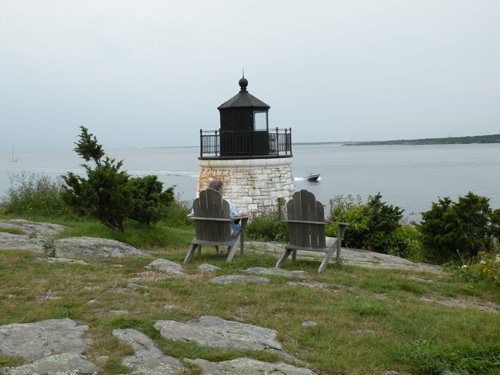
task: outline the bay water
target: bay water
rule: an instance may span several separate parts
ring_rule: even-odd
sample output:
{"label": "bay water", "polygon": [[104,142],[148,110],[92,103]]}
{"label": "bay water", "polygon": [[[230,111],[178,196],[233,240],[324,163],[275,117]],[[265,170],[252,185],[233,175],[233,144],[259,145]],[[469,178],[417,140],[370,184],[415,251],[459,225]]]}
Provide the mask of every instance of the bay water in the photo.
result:
{"label": "bay water", "polygon": [[[420,213],[431,209],[431,203],[437,201],[440,196],[455,199],[470,192],[490,198],[491,208],[500,208],[500,144],[392,146],[348,146],[333,144],[294,145],[292,170],[294,177],[296,190],[305,189],[312,191],[322,203],[328,205],[329,200],[336,195],[359,195],[363,198],[381,192],[384,201],[405,209],[404,215],[410,219],[418,219]],[[157,175],[166,187],[174,185],[179,199],[189,201],[195,197],[198,173],[198,147],[173,148],[119,149],[107,150],[109,156],[123,161],[125,170],[132,176]],[[11,154],[0,154],[0,198],[4,195],[19,174],[42,174],[55,178],[70,171],[83,174],[82,161],[74,151],[61,152],[27,153],[16,155],[13,161]],[[305,177],[309,172],[321,173],[319,182],[309,182]]]}

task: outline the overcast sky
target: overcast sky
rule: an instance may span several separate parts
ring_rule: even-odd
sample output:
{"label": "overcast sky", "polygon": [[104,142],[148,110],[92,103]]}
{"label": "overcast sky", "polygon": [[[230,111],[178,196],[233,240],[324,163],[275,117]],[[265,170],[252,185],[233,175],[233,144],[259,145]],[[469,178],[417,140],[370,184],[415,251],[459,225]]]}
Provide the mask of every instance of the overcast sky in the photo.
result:
{"label": "overcast sky", "polygon": [[106,148],[199,145],[199,129],[218,129],[219,123],[218,106],[239,91],[238,81],[244,68],[249,92],[270,105],[270,126],[292,127],[294,142],[370,140],[459,136],[500,133],[500,0],[220,0],[140,0],[0,0],[0,152],[9,152],[12,144],[21,151],[71,150],[83,123]]}

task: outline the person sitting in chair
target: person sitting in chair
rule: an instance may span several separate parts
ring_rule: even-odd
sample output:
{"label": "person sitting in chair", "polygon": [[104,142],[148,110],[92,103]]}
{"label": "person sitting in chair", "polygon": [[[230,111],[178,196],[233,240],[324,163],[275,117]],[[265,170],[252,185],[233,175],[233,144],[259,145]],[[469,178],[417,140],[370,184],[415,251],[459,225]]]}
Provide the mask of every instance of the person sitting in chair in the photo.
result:
{"label": "person sitting in chair", "polygon": [[[234,203],[227,199],[225,200],[229,203],[230,213],[230,218],[241,217],[247,217],[248,215],[247,210],[242,210],[236,207]],[[209,181],[208,188],[219,192],[223,196],[224,181],[216,179]],[[233,238],[238,236],[241,229],[240,222],[239,218],[231,221],[231,235]],[[221,255],[219,247],[215,246],[216,251],[216,255]]]}

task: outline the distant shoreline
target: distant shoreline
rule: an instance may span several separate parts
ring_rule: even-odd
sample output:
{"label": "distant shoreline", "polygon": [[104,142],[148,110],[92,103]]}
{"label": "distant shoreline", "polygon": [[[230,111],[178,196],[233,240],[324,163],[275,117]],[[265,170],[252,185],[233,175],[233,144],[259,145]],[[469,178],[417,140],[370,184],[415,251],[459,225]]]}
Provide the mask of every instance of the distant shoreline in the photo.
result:
{"label": "distant shoreline", "polygon": [[[329,141],[293,142],[293,146],[337,145],[344,146],[390,145],[428,145],[451,144],[472,144],[495,143],[500,143],[500,134],[496,134],[492,135],[484,135],[460,137],[434,138],[411,139],[409,140],[405,139],[381,141]],[[151,149],[194,148],[198,148],[198,145],[186,145],[182,146],[162,146],[140,147],[123,148],[126,149]]]}
{"label": "distant shoreline", "polygon": [[484,135],[460,137],[434,138],[427,138],[406,140],[406,139],[382,141],[354,142],[348,142],[342,144],[346,146],[350,146],[393,145],[429,145],[452,144],[477,144],[496,143],[500,143],[500,134],[496,134],[492,135]]}

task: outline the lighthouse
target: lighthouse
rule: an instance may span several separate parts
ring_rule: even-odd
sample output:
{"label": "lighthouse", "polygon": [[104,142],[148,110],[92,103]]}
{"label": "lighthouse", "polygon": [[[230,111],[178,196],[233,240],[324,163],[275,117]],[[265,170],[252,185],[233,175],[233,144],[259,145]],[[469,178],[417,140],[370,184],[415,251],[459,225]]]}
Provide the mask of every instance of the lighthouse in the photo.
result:
{"label": "lighthouse", "polygon": [[209,181],[213,179],[219,179],[224,181],[224,195],[239,207],[246,210],[252,214],[269,212],[276,210],[278,198],[289,199],[294,189],[294,182],[291,169],[293,157],[291,128],[269,127],[269,112],[270,106],[248,92],[248,80],[243,77],[239,81],[240,90],[237,94],[219,106],[220,118],[220,128],[215,130],[206,130],[200,129],[200,142],[198,192],[207,188]]}

